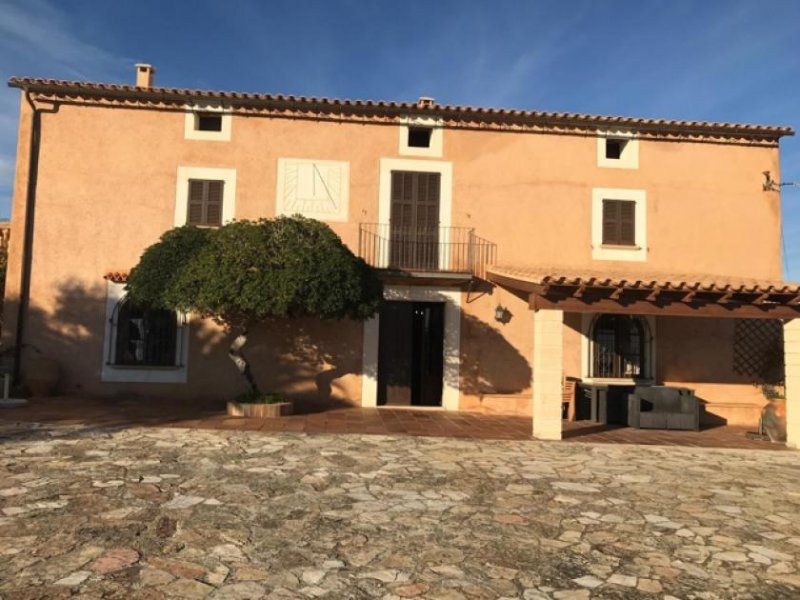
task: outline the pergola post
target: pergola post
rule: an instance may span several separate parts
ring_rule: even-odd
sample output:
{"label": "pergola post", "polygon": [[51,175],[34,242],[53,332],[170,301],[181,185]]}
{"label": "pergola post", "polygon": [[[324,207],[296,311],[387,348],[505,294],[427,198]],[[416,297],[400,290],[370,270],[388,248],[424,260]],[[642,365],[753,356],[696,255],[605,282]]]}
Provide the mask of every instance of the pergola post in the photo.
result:
{"label": "pergola post", "polygon": [[800,319],[793,319],[784,323],[785,392],[786,398],[787,442],[787,446],[800,449]]}
{"label": "pergola post", "polygon": [[562,389],[563,367],[563,311],[543,309],[534,312],[533,384],[533,437],[545,440],[560,440],[562,436]]}

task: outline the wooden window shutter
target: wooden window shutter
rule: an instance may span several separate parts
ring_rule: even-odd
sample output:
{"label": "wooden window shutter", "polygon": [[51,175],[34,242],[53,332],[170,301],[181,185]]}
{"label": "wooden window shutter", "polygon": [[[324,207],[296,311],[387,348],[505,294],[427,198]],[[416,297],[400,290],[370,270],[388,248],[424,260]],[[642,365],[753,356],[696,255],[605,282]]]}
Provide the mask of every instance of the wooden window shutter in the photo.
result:
{"label": "wooden window shutter", "polygon": [[204,181],[198,180],[189,180],[189,187],[187,224],[196,225],[203,225]]}
{"label": "wooden window shutter", "polygon": [[611,200],[607,199],[603,200],[602,211],[602,244],[615,245],[627,245],[631,246],[635,245],[635,202],[626,200]]}
{"label": "wooden window shutter", "polygon": [[635,245],[635,202],[631,201],[618,201],[620,208],[619,243],[622,245]]}
{"label": "wooden window shutter", "polygon": [[391,213],[390,217],[393,229],[400,228],[410,228],[414,225],[413,218],[414,199],[413,194],[413,179],[414,173],[399,171],[392,171],[391,199]]}
{"label": "wooden window shutter", "polygon": [[427,230],[432,230],[438,228],[439,224],[440,177],[440,173],[419,173],[418,187],[419,201],[417,209],[418,213],[417,218],[417,223],[420,228]]}
{"label": "wooden window shutter", "polygon": [[187,224],[202,226],[220,226],[222,222],[222,209],[224,193],[224,181],[218,180],[189,180],[189,189],[187,219]]}
{"label": "wooden window shutter", "polygon": [[211,226],[220,226],[222,223],[222,214],[223,192],[224,181],[207,181],[206,213],[205,224]]}
{"label": "wooden window shutter", "polygon": [[613,200],[603,200],[602,231],[602,244],[615,245],[619,243],[619,209],[618,202]]}

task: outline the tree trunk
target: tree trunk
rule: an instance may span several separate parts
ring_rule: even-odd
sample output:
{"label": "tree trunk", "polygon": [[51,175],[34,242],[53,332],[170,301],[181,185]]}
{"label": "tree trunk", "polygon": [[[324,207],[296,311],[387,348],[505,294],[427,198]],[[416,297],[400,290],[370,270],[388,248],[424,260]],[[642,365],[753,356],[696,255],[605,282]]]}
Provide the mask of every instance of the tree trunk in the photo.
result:
{"label": "tree trunk", "polygon": [[245,378],[253,392],[260,394],[260,390],[256,383],[251,371],[249,363],[241,352],[241,350],[247,342],[247,337],[248,333],[246,327],[242,327],[239,333],[235,338],[229,348],[228,355],[235,365],[240,374]]}

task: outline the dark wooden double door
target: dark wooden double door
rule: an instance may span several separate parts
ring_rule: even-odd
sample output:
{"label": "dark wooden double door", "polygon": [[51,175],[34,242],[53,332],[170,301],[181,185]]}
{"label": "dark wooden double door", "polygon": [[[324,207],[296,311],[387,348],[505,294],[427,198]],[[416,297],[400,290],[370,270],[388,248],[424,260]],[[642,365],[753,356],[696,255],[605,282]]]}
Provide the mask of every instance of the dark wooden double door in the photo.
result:
{"label": "dark wooden double door", "polygon": [[378,387],[378,405],[417,406],[441,406],[442,396],[444,360],[444,307],[444,303],[389,301],[384,303],[380,311],[379,330]]}
{"label": "dark wooden double door", "polygon": [[439,223],[441,174],[437,173],[402,171],[393,171],[391,183],[391,202],[389,267],[396,269],[428,271],[438,270],[440,250]]}

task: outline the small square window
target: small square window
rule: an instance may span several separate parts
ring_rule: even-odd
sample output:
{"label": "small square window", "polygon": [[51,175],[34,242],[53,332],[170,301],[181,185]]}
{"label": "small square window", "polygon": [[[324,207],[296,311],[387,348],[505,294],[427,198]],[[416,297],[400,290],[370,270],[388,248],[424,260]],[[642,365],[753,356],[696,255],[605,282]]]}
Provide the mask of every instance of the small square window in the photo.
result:
{"label": "small square window", "polygon": [[618,160],[622,157],[627,141],[622,139],[606,139],[605,148],[605,157],[608,159]]}
{"label": "small square window", "polygon": [[408,146],[418,148],[430,148],[431,144],[432,128],[426,127],[418,127],[410,126],[408,129]]}
{"label": "small square window", "polygon": [[209,112],[199,112],[195,114],[195,130],[201,131],[222,132],[222,114]]}
{"label": "small square window", "polygon": [[598,131],[597,140],[597,167],[623,169],[639,169],[639,140],[634,132],[620,130],[611,132]]}

